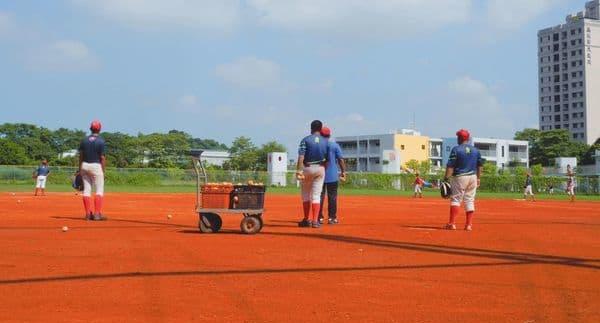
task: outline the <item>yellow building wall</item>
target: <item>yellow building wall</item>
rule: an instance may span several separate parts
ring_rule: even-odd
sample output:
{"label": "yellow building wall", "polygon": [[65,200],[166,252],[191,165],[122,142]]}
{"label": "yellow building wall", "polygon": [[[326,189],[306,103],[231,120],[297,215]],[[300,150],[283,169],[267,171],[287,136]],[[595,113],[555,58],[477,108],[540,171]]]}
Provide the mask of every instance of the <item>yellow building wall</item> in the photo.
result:
{"label": "yellow building wall", "polygon": [[396,134],[394,140],[394,145],[396,150],[400,152],[401,164],[403,166],[405,166],[407,162],[411,160],[424,161],[429,160],[429,137],[423,136],[414,136],[408,135]]}

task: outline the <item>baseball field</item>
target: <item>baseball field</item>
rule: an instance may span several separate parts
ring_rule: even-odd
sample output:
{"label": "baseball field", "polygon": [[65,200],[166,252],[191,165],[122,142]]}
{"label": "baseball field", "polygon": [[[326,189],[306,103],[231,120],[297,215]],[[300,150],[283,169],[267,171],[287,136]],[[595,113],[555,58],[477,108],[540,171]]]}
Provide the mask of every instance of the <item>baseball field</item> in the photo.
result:
{"label": "baseball field", "polygon": [[440,230],[447,219],[448,202],[437,198],[413,199],[403,196],[341,195],[340,200],[340,224],[316,229],[297,228],[296,221],[300,219],[299,196],[292,194],[267,194],[265,224],[262,233],[251,236],[239,234],[239,216],[223,216],[223,231],[215,234],[200,234],[197,227],[197,215],[193,213],[194,195],[189,193],[113,193],[106,196],[106,222],[85,222],[81,213],[81,198],[69,192],[52,193],[44,197],[33,197],[30,192],[0,192],[0,251],[0,322],[208,322],[212,321],[249,322],[600,322],[600,203],[592,201],[540,201],[532,203],[510,199],[483,199],[479,201],[473,232]]}

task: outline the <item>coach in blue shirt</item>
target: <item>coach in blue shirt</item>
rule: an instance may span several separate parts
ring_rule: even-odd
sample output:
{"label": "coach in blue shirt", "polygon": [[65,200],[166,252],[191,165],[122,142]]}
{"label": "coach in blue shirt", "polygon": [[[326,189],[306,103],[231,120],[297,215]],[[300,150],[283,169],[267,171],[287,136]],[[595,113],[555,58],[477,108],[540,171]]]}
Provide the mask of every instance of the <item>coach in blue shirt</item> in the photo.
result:
{"label": "coach in blue shirt", "polygon": [[325,196],[326,194],[328,198],[328,224],[335,224],[339,223],[337,216],[337,200],[339,180],[345,181],[346,176],[345,171],[345,164],[340,146],[336,142],[331,140],[331,130],[327,127],[323,127],[321,131],[321,135],[328,140],[328,151],[329,157],[325,172],[325,178],[322,192],[321,193],[321,199],[319,215],[319,222],[324,223],[323,207]]}

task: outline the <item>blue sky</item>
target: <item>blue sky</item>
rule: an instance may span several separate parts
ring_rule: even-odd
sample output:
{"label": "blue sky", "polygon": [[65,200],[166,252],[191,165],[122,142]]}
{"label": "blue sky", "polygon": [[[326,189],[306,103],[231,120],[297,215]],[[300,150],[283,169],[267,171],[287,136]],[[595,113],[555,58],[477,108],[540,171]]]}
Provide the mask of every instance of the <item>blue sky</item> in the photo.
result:
{"label": "blue sky", "polygon": [[450,136],[457,128],[469,128],[476,136],[511,137],[517,129],[537,126],[537,62],[536,33],[538,29],[561,23],[566,15],[584,9],[584,0],[266,0],[115,0],[11,1],[0,1],[0,122],[27,122],[54,128],[63,127],[85,129],[92,118],[102,119],[106,131],[149,132],[180,129],[202,138],[213,138],[229,144],[238,135],[250,136],[258,143],[276,139],[291,148],[306,132],[311,119],[319,118],[332,127],[335,135],[382,133],[408,127],[414,116],[417,128],[429,136]]}

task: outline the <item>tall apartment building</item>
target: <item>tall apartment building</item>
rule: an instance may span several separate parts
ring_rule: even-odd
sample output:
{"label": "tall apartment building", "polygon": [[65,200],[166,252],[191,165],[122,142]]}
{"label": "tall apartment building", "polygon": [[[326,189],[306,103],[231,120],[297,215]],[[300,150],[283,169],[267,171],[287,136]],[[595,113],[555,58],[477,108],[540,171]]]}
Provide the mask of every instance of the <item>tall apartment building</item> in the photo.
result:
{"label": "tall apartment building", "polygon": [[566,17],[566,23],[538,31],[539,92],[539,122],[540,130],[565,129],[569,130],[573,139],[590,144],[594,143],[600,136],[600,0],[588,1],[584,11]]}

